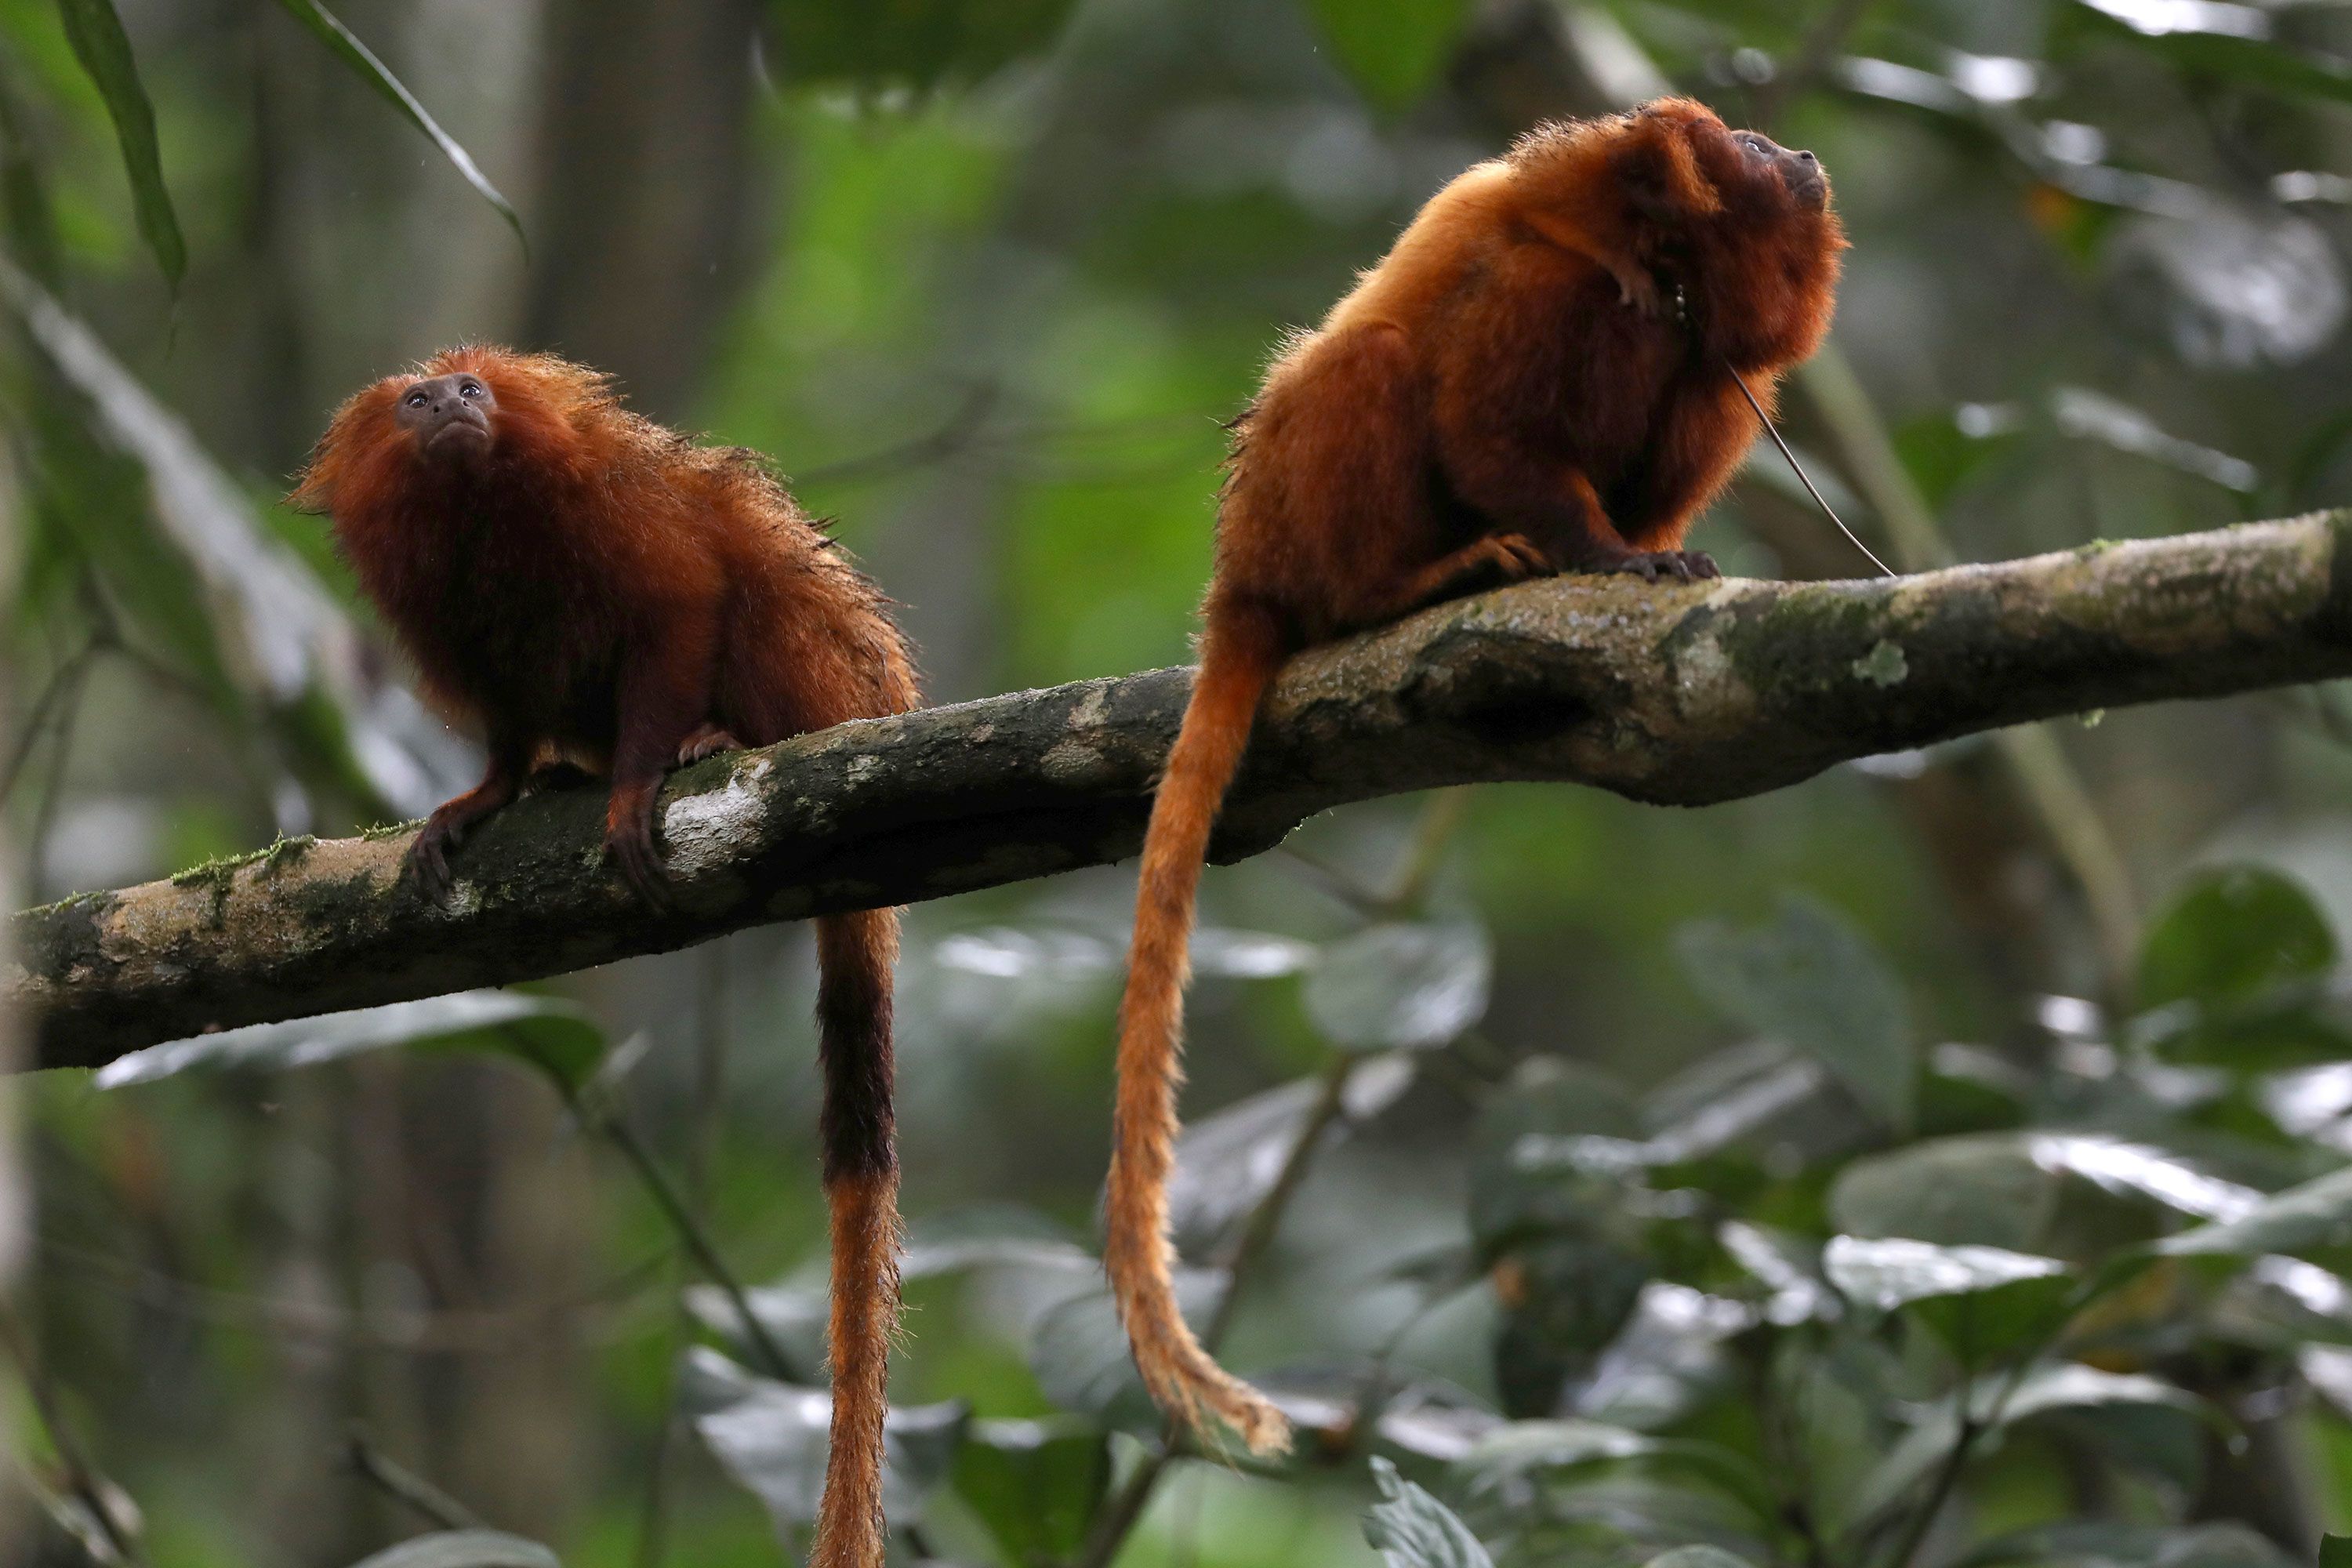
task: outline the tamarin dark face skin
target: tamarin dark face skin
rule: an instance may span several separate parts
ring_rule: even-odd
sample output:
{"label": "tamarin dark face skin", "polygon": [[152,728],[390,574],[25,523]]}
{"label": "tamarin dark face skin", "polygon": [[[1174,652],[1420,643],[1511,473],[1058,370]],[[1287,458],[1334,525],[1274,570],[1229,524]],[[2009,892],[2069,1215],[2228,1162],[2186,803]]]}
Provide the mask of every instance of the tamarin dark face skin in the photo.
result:
{"label": "tamarin dark face skin", "polygon": [[1289,338],[1234,429],[1193,695],[1159,789],[1144,847],[1128,986],[1121,1008],[1118,1121],[1108,1192],[1106,1263],[1143,1380],[1167,1409],[1197,1424],[1213,1416],[1263,1452],[1286,1440],[1279,1411],[1208,1357],[1178,1311],[1166,1231],[1188,936],[1202,854],[1266,687],[1290,654],[1448,597],[1552,573],[1630,574],[1651,582],[1716,577],[1714,562],[1684,545],[1689,525],[1727,479],[1759,431],[1739,381],[1769,409],[1779,375],[1813,353],[1829,327],[1843,239],[1818,159],[1724,122],[1693,100],[1663,100],[1626,115],[1544,126],[1446,186],[1316,329]]}
{"label": "tamarin dark face skin", "polygon": [[494,443],[494,422],[498,410],[497,399],[488,384],[471,373],[459,373],[415,380],[400,394],[394,416],[396,426],[408,434],[419,457],[455,463],[487,454]]}
{"label": "tamarin dark face skin", "polygon": [[[656,798],[665,770],[681,760],[916,706],[913,662],[879,593],[806,517],[755,453],[703,447],[623,410],[596,372],[551,357],[465,346],[362,389],[337,412],[291,499],[331,516],[338,543],[442,706],[481,730],[490,758],[482,782],[436,810],[409,851],[415,883],[436,901],[452,889],[451,859],[469,828],[512,800],[535,763],[553,755],[610,777],[605,846],[630,889],[649,905],[672,900],[655,836]],[[835,1397],[814,1568],[882,1568],[881,1479],[887,1352],[898,1313],[891,1013],[898,915],[885,909],[819,917],[819,1039],[826,1090],[821,1125],[833,1242],[833,1304],[828,1352]]]}

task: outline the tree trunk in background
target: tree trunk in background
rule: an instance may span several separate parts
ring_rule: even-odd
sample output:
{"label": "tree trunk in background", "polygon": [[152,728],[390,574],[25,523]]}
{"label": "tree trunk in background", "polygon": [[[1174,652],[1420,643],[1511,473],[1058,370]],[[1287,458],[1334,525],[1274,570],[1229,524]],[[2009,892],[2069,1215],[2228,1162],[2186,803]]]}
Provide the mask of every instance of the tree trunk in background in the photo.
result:
{"label": "tree trunk in background", "polygon": [[534,270],[525,316],[525,340],[609,371],[640,410],[667,423],[686,418],[714,332],[747,270],[748,209],[754,196],[749,134],[760,6],[755,0],[709,0],[706,4],[646,5],[635,0],[583,0],[552,8],[544,39],[537,198],[529,208]]}

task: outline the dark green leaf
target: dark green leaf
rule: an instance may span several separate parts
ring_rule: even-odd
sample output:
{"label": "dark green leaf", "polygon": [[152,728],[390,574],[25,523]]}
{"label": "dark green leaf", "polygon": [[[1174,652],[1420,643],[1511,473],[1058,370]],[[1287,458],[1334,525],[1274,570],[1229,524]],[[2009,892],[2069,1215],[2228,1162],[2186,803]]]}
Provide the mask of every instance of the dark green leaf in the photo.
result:
{"label": "dark green leaf", "polygon": [[1700,922],[1683,929],[1677,946],[1694,986],[1728,1017],[1822,1061],[1869,1108],[1895,1127],[1909,1125],[1918,1063],[1901,986],[1876,951],[1840,916],[1810,897],[1785,895],[1771,923],[1738,932],[1721,922]]}
{"label": "dark green leaf", "polygon": [[[2085,1521],[2040,1526],[1988,1541],[1961,1560],[1967,1568],[1992,1568],[2014,1563],[2028,1568],[2294,1568],[2300,1560],[2241,1523],[2165,1526]],[[2320,1568],[2352,1568],[2329,1562],[2323,1543]]]}
{"label": "dark green leaf", "polygon": [[185,247],[162,173],[154,116],[121,23],[110,0],[58,0],[59,10],[73,52],[96,86],[113,123],[131,189],[137,225],[174,296],[187,266]]}
{"label": "dark green leaf", "polygon": [[347,26],[315,0],[280,0],[281,5],[430,140],[467,183],[499,212],[521,241],[525,238],[520,217],[509,202],[484,175],[468,153],[435,121],[413,94]]}
{"label": "dark green leaf", "polygon": [[1112,1472],[1108,1437],[1103,1429],[1073,1417],[1045,1421],[991,1420],[973,1422],[956,1460],[953,1479],[956,1491],[993,1535],[1010,1561],[1024,1564],[1074,1561],[1108,1488]]}
{"label": "dark green leaf", "polygon": [[[2011,1388],[2007,1377],[1989,1375],[1971,1380],[1969,1397],[1973,1417],[1983,1428],[1997,1431],[2055,1413],[2118,1405],[2137,1406],[2151,1414],[2168,1412],[2200,1419],[2216,1419],[2213,1408],[2194,1395],[2152,1376],[2110,1373],[2079,1363],[2053,1362],[2032,1366]],[[1960,1432],[1957,1402],[1948,1399],[1931,1407],[1865,1479],[1853,1501],[1853,1518],[1869,1520],[1904,1499],[1949,1456]]]}
{"label": "dark green leaf", "polygon": [[2323,1537],[2319,1552],[2319,1568],[2352,1568],[2352,1537],[2330,1534]]}
{"label": "dark green leaf", "polygon": [[1631,1465],[1701,1482],[1739,1504],[1759,1519],[1769,1519],[1776,1509],[1772,1489],[1738,1453],[1715,1444],[1690,1439],[1661,1437],[1590,1420],[1557,1419],[1511,1422],[1484,1436],[1452,1468],[1473,1496],[1521,1496],[1528,1479],[1602,1467]]}
{"label": "dark green leaf", "polygon": [[2151,929],[2142,952],[2138,984],[2139,1002],[2148,1009],[2183,1001],[2209,1007],[2249,999],[2279,984],[2324,976],[2337,962],[2337,942],[2326,918],[2310,894],[2294,879],[2262,867],[2240,867],[2200,876],[2179,894]]}
{"label": "dark green leaf", "polygon": [[1349,1050],[1416,1049],[1445,1045],[1476,1024],[1486,1012],[1491,990],[1493,952],[1484,929],[1468,921],[1444,924],[1396,923],[1376,925],[1329,946],[1305,986],[1305,1003],[1312,1023],[1330,1041]]}
{"label": "dark green leaf", "polygon": [[367,1557],[354,1568],[562,1568],[557,1555],[546,1546],[521,1537],[488,1530],[466,1530],[435,1533],[413,1539]]}
{"label": "dark green leaf", "polygon": [[1346,72],[1371,103],[1391,112],[1411,107],[1425,94],[1445,67],[1470,9],[1466,0],[1308,0],[1316,26]]}
{"label": "dark green leaf", "polygon": [[1460,1519],[1421,1487],[1402,1479],[1390,1460],[1375,1457],[1370,1462],[1373,1479],[1382,1499],[1364,1517],[1365,1540],[1380,1552],[1387,1568],[1493,1568],[1493,1559]]}
{"label": "dark green leaf", "polygon": [[194,1068],[249,1068],[276,1070],[310,1067],[373,1050],[461,1039],[481,1048],[520,1056],[541,1068],[579,1081],[591,1072],[603,1052],[603,1036],[594,1024],[575,1007],[558,999],[509,991],[481,990],[284,1022],[245,1026],[152,1047],[118,1058],[96,1073],[93,1082],[102,1089],[149,1082]]}
{"label": "dark green leaf", "polygon": [[982,6],[957,0],[889,0],[886,3],[842,5],[831,0],[772,0],[770,10],[774,47],[770,57],[780,79],[799,83],[820,82],[857,86],[898,82],[924,89],[950,81],[973,82],[1021,57],[1050,47],[1076,0],[1002,0]]}

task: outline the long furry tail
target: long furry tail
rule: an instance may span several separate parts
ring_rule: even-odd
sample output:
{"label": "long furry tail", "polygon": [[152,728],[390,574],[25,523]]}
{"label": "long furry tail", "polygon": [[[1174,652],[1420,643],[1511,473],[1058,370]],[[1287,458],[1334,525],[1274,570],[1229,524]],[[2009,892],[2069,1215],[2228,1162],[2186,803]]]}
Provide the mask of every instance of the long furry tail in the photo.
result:
{"label": "long furry tail", "polygon": [[1179,1126],[1182,1008],[1197,886],[1215,816],[1242,759],[1260,699],[1285,656],[1279,626],[1266,611],[1224,606],[1211,609],[1198,679],[1155,799],[1142,852],[1134,934],[1120,1022],[1114,1148],[1108,1183],[1106,1267],[1138,1368],[1160,1405],[1205,1436],[1204,1416],[1211,1415],[1238,1434],[1255,1453],[1277,1453],[1288,1447],[1289,1424],[1261,1393],[1219,1367],[1181,1317],[1174,1287],[1175,1251],[1169,1236],[1167,1192]]}
{"label": "long furry tail", "polygon": [[815,922],[820,966],[818,1014],[824,1093],[821,1121],[833,1258],[828,1350],[833,1397],[829,1447],[811,1568],[884,1568],[886,1531],[882,1497],[887,1359],[898,1324],[899,1228],[893,1104],[892,972],[898,943],[898,916],[894,909],[820,917]]}

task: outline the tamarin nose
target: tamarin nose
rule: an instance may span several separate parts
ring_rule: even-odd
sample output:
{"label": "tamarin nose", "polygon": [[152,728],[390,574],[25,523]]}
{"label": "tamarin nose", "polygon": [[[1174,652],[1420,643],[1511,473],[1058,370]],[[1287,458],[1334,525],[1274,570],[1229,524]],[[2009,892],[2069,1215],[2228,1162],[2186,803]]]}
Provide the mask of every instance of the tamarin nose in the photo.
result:
{"label": "tamarin nose", "polygon": [[1808,163],[1817,163],[1816,155],[1809,150],[1801,150],[1797,153],[1796,156],[1801,161]]}

